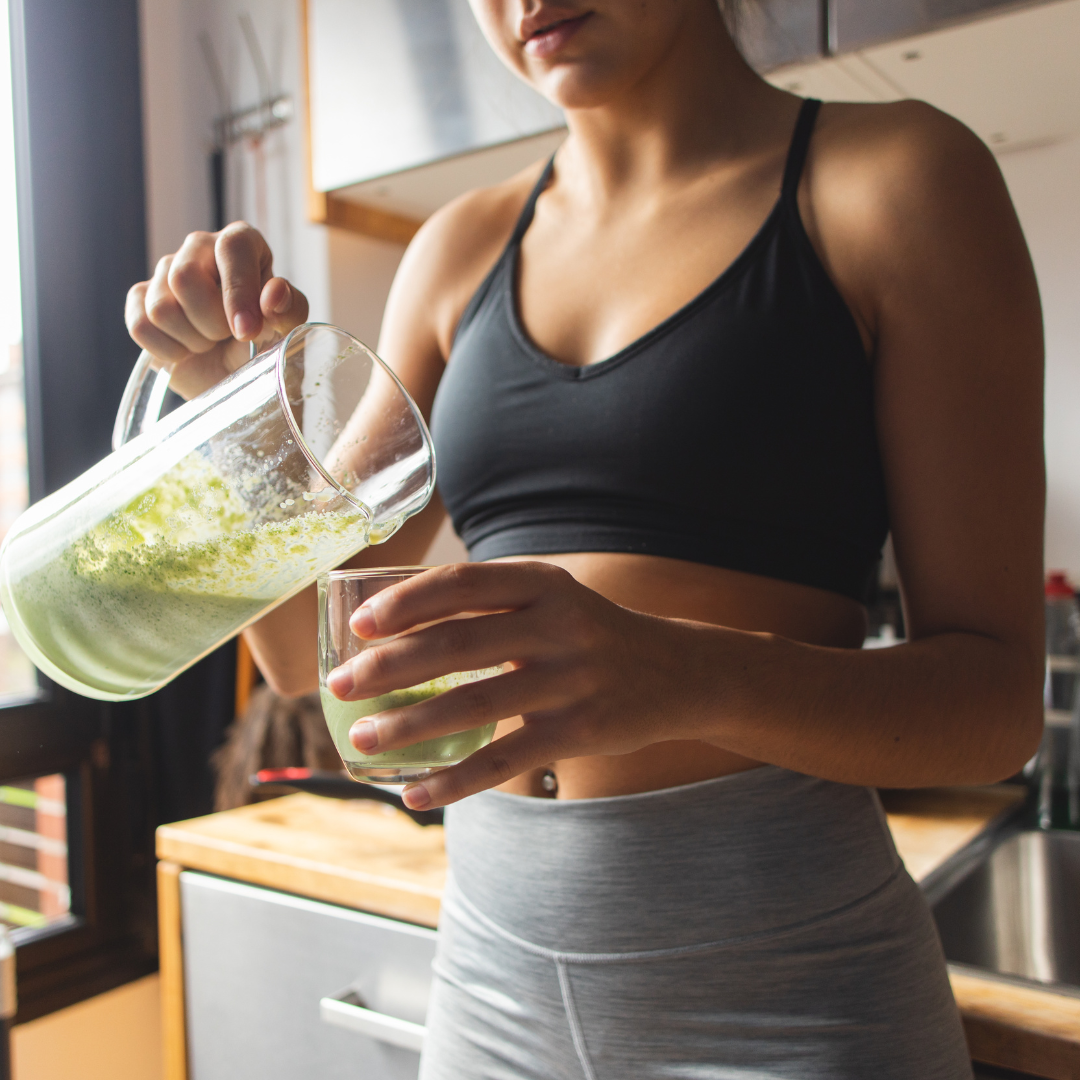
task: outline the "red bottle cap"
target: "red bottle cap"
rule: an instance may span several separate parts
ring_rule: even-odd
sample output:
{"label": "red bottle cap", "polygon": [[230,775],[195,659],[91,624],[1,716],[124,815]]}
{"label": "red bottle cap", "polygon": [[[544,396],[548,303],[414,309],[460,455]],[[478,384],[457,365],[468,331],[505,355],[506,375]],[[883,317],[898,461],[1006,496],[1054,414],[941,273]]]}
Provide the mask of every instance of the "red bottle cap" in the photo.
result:
{"label": "red bottle cap", "polygon": [[1045,597],[1050,598],[1074,598],[1075,590],[1068,580],[1067,575],[1064,571],[1052,571],[1047,576],[1045,586]]}

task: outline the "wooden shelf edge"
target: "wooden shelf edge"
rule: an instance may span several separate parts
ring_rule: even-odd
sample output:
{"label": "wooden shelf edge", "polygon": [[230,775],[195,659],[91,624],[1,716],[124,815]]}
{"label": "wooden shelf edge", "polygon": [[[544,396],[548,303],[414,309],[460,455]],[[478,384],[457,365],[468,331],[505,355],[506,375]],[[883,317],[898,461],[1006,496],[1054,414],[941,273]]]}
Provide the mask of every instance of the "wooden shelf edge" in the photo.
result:
{"label": "wooden shelf edge", "polygon": [[312,221],[377,239],[404,245],[410,242],[424,222],[367,204],[344,199],[332,192],[312,192],[309,199],[310,216]]}

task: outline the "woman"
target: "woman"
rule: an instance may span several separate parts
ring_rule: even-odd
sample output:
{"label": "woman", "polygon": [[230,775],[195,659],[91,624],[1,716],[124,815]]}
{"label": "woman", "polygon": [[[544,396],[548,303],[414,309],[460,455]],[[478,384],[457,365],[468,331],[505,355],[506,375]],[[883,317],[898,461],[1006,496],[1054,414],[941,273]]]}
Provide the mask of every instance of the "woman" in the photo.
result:
{"label": "woman", "polygon": [[[968,130],[924,104],[808,104],[761,81],[741,59],[713,0],[472,0],[485,35],[508,66],[566,111],[570,134],[552,162],[450,204],[427,222],[406,253],[387,306],[380,348],[433,423],[442,497],[360,564],[403,565],[420,559],[448,506],[475,562],[433,571],[375,597],[354,618],[355,633],[374,640],[460,611],[480,612],[366,651],[331,682],[341,698],[367,697],[451,671],[511,663],[507,674],[356,724],[353,742],[371,752],[500,720],[497,739],[463,763],[405,791],[411,807],[448,805],[450,871],[422,1077],[970,1077],[970,1067],[930,915],[891,847],[873,788],[992,782],[1014,773],[1037,746],[1041,724],[1041,328],[1038,295],[1025,245],[993,158]],[[194,234],[129,296],[129,329],[192,394],[243,361],[248,340],[306,318],[303,294],[272,273],[270,250],[241,222],[216,235]],[[282,694],[316,686],[314,596],[299,595],[247,632],[261,668]],[[864,591],[890,528],[903,583],[909,642],[864,653]]]}

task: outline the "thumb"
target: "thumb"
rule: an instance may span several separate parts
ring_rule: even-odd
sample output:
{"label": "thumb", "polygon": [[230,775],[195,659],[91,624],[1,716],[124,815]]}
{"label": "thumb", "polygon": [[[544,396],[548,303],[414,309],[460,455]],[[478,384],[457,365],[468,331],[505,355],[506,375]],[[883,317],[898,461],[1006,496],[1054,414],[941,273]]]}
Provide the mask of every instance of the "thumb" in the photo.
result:
{"label": "thumb", "polygon": [[284,335],[307,320],[309,309],[307,297],[282,277],[273,277],[263,286],[260,297],[260,306],[265,322],[277,332]]}

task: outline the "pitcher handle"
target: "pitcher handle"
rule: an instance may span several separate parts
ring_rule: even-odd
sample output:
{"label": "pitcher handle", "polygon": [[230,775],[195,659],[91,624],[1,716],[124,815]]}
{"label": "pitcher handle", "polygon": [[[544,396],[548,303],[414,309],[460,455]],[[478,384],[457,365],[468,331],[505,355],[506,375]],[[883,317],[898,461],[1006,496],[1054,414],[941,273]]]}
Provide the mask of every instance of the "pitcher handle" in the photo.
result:
{"label": "pitcher handle", "polygon": [[[126,385],[115,422],[112,437],[112,450],[116,451],[127,442],[146,431],[159,420],[171,377],[172,365],[166,365],[155,371],[152,366],[153,358],[146,350],[142,350]],[[249,360],[255,359],[258,350],[256,342],[252,340],[249,344]],[[273,340],[279,340],[281,335],[274,335]]]}
{"label": "pitcher handle", "polygon": [[156,371],[152,366],[153,359],[149,353],[142,350],[126,385],[114,426],[112,438],[112,447],[114,451],[135,437],[145,432],[159,419],[171,376],[171,366],[166,366]]}

